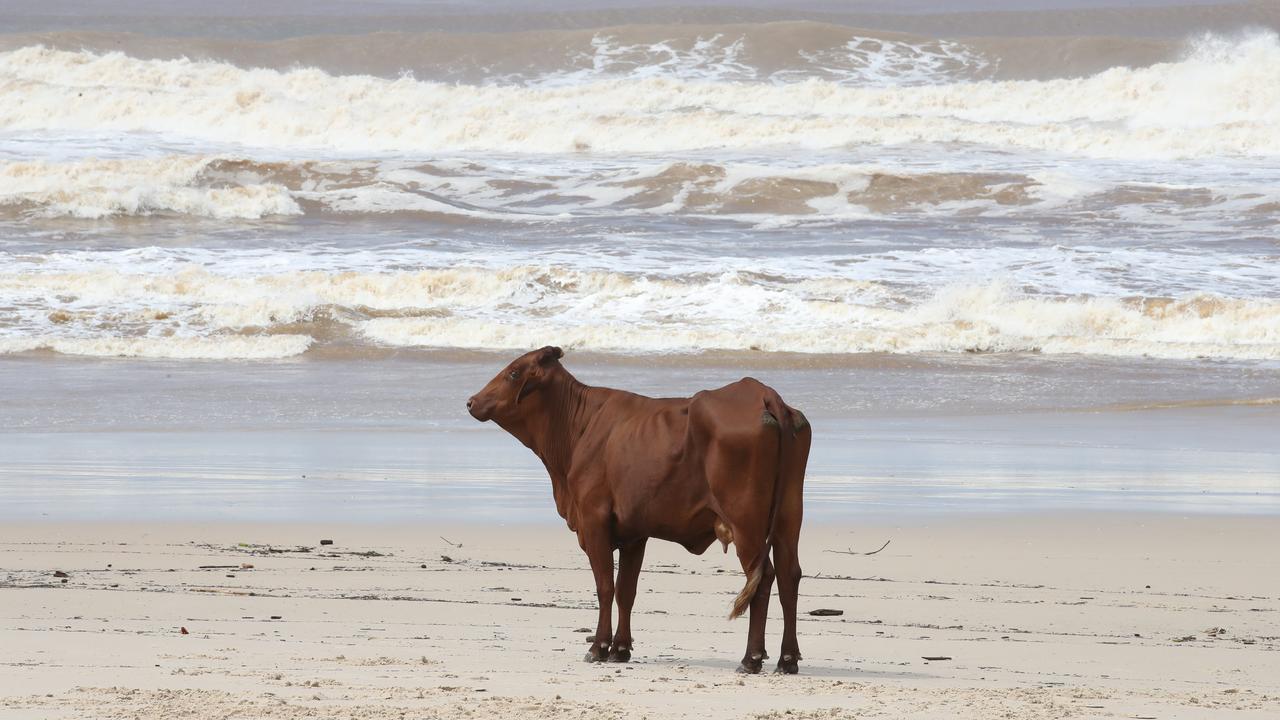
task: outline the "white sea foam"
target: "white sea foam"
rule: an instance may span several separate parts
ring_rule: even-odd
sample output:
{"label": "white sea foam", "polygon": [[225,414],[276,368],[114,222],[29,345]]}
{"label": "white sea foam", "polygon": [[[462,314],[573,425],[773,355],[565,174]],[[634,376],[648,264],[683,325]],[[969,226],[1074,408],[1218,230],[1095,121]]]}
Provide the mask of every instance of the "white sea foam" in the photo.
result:
{"label": "white sea foam", "polygon": [[61,163],[41,161],[0,162],[0,205],[28,209],[37,215],[97,218],[118,215],[145,215],[171,213],[223,219],[234,218],[259,218],[269,215],[297,215],[303,213],[286,188],[276,183],[250,183],[215,186],[203,176],[213,158],[197,156],[170,156],[161,158],[85,160]]}
{"label": "white sea foam", "polygon": [[8,353],[39,348],[71,353],[163,357],[281,357],[303,352],[315,336],[346,337],[343,342],[451,348],[521,348],[545,337],[569,347],[614,352],[685,352],[716,349],[814,353],[1028,352],[1183,358],[1280,359],[1280,300],[1262,298],[1240,299],[1202,293],[1173,298],[1058,296],[1023,293],[1000,283],[971,284],[915,295],[882,283],[838,277],[785,278],[734,271],[718,274],[644,275],[543,266],[425,268],[402,272],[301,270],[230,275],[197,266],[169,264],[147,268],[68,272],[52,269],[0,274],[0,306],[16,319],[0,329]]}
{"label": "white sea foam", "polygon": [[[518,349],[541,342],[623,354],[722,350],[813,353],[1026,352],[1280,360],[1280,275],[1271,226],[1280,209],[1273,156],[1280,153],[1280,42],[1274,34],[1199,38],[1179,62],[1053,81],[986,82],[987,59],[958,44],[858,38],[832,50],[848,36],[824,30],[805,44],[804,78],[776,72],[794,52],[752,55],[755,36],[712,35],[663,41],[598,37],[580,70],[521,84],[462,85],[329,74],[305,67],[284,72],[206,61],[166,61],[31,47],[0,53],[0,225],[15,239],[0,254],[0,350],[180,358],[286,358],[318,345]],[[182,216],[246,220],[321,213],[323,221],[187,224]],[[118,216],[151,218],[107,223],[59,220]]]}
{"label": "white sea foam", "polygon": [[[911,40],[856,36],[834,47],[793,48],[794,57],[769,47],[766,38],[715,33],[677,40],[626,42],[614,35],[598,34],[590,38],[591,51],[571,53],[564,68],[545,72],[523,72],[489,77],[488,84],[516,84],[540,87],[562,87],[609,79],[639,80],[657,78],[699,82],[767,82],[782,84],[820,79],[847,86],[882,87],[940,84],[981,78],[994,70],[995,61],[957,41],[919,39]],[[758,52],[783,69],[759,68],[752,60]]]}
{"label": "white sea foam", "polygon": [[773,73],[769,78],[775,82],[800,81],[815,77],[829,80],[845,85],[890,87],[941,84],[978,78],[993,68],[994,61],[960,43],[944,40],[912,42],[880,38],[855,36],[841,48],[799,52],[809,64],[804,68]]}
{"label": "white sea foam", "polygon": [[1185,60],[1136,69],[1114,68],[1086,78],[1039,81],[977,82],[886,88],[850,87],[819,79],[784,85],[689,81],[661,78],[592,81],[565,87],[467,86],[361,76],[332,76],[316,70],[248,70],[217,62],[138,60],[119,53],[94,54],[29,47],[0,54],[0,130],[154,133],[167,137],[278,148],[335,150],[343,153],[477,151],[520,152],[676,152],[709,148],[747,149],[788,145],[823,149],[863,143],[956,142],[1037,149],[1101,157],[1145,158],[1280,154],[1280,42],[1272,32],[1234,39],[1205,38],[1195,43]]}
{"label": "white sea foam", "polygon": [[575,68],[544,73],[530,79],[522,75],[494,78],[497,83],[523,82],[543,87],[570,86],[601,79],[620,78],[635,80],[650,78],[666,78],[690,81],[744,81],[757,79],[759,72],[743,59],[746,41],[741,37],[731,40],[719,33],[707,37],[699,36],[686,48],[678,46],[673,40],[644,43],[625,43],[610,35],[595,35],[591,41],[592,52],[578,54],[569,61]]}
{"label": "white sea foam", "polygon": [[717,324],[652,317],[623,321],[586,317],[571,320],[532,318],[515,323],[478,318],[379,318],[363,322],[362,329],[372,339],[389,345],[521,349],[539,338],[553,338],[564,346],[615,352],[687,352],[712,349],[813,353],[1026,352],[1169,358],[1280,359],[1280,303],[1230,300],[1199,295],[1175,301],[1144,302],[1079,298],[1057,299],[1018,296],[997,285],[951,289],[922,304],[901,309],[809,301],[791,302],[786,310],[746,313],[740,322]]}
{"label": "white sea foam", "polygon": [[312,343],[312,338],[301,335],[234,336],[234,334],[212,337],[130,337],[104,336],[87,338],[61,337],[16,338],[0,336],[0,354],[7,354],[45,350],[67,355],[102,357],[131,357],[156,359],[257,360],[287,358],[302,354]]}
{"label": "white sea foam", "polygon": [[[1269,175],[1249,182],[1238,173],[1199,178],[1205,185],[1126,181],[1127,176],[1099,177],[1096,168],[1080,165],[1018,171],[921,169],[908,165],[739,161],[695,162],[645,158],[581,163],[411,161],[407,160],[261,161],[231,153],[48,161],[0,161],[0,210],[38,217],[100,218],[114,216],[185,215],[223,219],[252,219],[303,214],[304,210],[337,213],[419,213],[507,221],[536,221],[623,214],[714,216],[746,222],[781,225],[802,217],[844,219],[907,215],[1029,215],[1087,205],[1090,212],[1124,212],[1127,221],[1166,223],[1176,213],[1180,222],[1248,217],[1249,213],[1273,214],[1280,195]],[[1089,206],[1096,198],[1108,207]],[[1107,195],[1124,189],[1125,197]]]}

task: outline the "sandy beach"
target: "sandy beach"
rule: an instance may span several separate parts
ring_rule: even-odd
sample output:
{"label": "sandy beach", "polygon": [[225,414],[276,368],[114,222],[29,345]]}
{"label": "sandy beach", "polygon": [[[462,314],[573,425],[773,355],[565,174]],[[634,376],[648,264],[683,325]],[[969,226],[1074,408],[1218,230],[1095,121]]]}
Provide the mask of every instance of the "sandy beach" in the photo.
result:
{"label": "sandy beach", "polygon": [[[740,580],[731,558],[712,551],[699,558],[664,542],[651,545],[637,603],[635,656],[627,665],[581,662],[595,603],[585,560],[568,531],[548,526],[379,527],[370,525],[8,523],[0,532],[0,718],[114,718],[689,717],[1215,718],[1274,717],[1280,712],[1280,563],[1274,554],[1280,528],[1271,518],[1070,513],[810,527],[802,537],[801,676],[739,676],[733,672],[745,641],[746,623],[724,619]],[[774,602],[769,645],[775,654],[780,613]],[[871,557],[831,551],[872,551],[888,540],[888,547]],[[816,609],[842,610],[842,616],[811,616]]]}

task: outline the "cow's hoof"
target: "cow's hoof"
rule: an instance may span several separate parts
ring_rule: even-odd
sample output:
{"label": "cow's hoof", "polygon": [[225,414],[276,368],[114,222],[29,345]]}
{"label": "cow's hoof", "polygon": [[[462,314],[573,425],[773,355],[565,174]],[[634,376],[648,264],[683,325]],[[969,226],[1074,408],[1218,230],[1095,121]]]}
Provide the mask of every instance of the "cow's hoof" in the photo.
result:
{"label": "cow's hoof", "polygon": [[586,655],[584,661],[590,663],[605,662],[609,655],[608,649],[608,645],[603,643],[594,644]]}
{"label": "cow's hoof", "polygon": [[783,655],[779,661],[775,672],[781,674],[798,674],[798,657],[790,655]]}
{"label": "cow's hoof", "polygon": [[741,674],[757,674],[761,672],[763,663],[763,656],[759,654],[744,657],[736,671]]}
{"label": "cow's hoof", "polygon": [[607,662],[625,663],[629,662],[631,655],[630,650],[625,648],[616,648],[611,649],[607,657]]}

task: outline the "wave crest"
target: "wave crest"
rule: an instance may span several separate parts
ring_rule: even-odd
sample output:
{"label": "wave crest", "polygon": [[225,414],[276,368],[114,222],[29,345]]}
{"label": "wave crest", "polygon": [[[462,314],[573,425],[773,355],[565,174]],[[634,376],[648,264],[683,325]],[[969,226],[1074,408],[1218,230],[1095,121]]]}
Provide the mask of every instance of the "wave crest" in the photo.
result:
{"label": "wave crest", "polygon": [[1028,148],[1103,157],[1181,157],[1280,154],[1280,41],[1274,33],[1258,33],[1238,39],[1201,38],[1182,61],[1134,69],[1118,67],[1085,78],[1036,81],[966,82],[889,88],[849,87],[819,79],[783,85],[688,81],[666,78],[591,81],[564,87],[470,86],[364,76],[333,76],[315,69],[247,70],[223,63],[182,60],[140,60],[117,53],[68,52],[33,46],[0,54],[0,129],[146,133],[211,142],[298,149],[336,148],[344,152],[675,152],[713,148],[757,148],[784,145],[818,148],[909,142],[967,143]]}
{"label": "wave crest", "polygon": [[528,164],[446,160],[428,163],[396,160],[265,161],[236,156],[206,155],[81,160],[0,162],[0,216],[99,218],[118,216],[186,215],[219,219],[254,219],[318,212],[346,214],[401,213],[489,220],[528,221],[623,214],[719,216],[754,224],[807,217],[857,217],[944,213],[1008,215],[1025,210],[1030,214],[1066,207],[1113,214],[1128,206],[1130,220],[1144,213],[1161,223],[1171,210],[1187,216],[1267,216],[1280,211],[1279,194],[1266,183],[1208,187],[1128,182],[1113,185],[1069,173],[994,171],[920,171],[913,168],[841,163],[787,166],[743,162],[629,161],[616,166],[594,163],[586,173]]}
{"label": "wave crest", "polygon": [[723,350],[801,353],[1027,352],[1180,358],[1280,359],[1280,301],[1196,294],[1178,298],[1125,298],[1029,295],[998,285],[959,286],[919,299],[885,284],[839,278],[785,278],[734,271],[717,275],[644,276],[543,266],[431,269],[396,272],[314,270],[227,277],[198,267],[167,266],[147,274],[123,271],[0,273],[0,304],[14,308],[15,320],[0,329],[9,352],[41,348],[70,352],[178,357],[275,357],[302,352],[311,342],[486,349],[527,347],[542,337],[579,349],[630,353]]}
{"label": "wave crest", "polygon": [[270,215],[298,215],[303,211],[284,186],[277,183],[218,182],[207,176],[213,160],[205,157],[172,156],[158,159],[117,159],[85,160],[66,163],[38,161],[0,162],[0,207],[46,217],[103,218],[113,216],[141,216],[171,213],[221,219],[255,219]]}

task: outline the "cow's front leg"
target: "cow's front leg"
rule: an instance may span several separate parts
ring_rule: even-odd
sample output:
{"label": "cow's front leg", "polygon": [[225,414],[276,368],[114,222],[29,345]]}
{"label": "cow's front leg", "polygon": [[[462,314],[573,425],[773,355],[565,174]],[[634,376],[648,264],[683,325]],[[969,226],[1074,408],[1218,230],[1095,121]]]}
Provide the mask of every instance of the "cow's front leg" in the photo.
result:
{"label": "cow's front leg", "polygon": [[623,547],[620,551],[616,588],[616,597],[618,608],[618,627],[609,649],[608,658],[609,662],[628,662],[631,656],[632,638],[630,625],[631,613],[637,589],[638,579],[642,564],[647,540],[643,539]]}
{"label": "cow's front leg", "polygon": [[613,576],[614,568],[612,542],[606,526],[600,524],[579,528],[579,543],[588,556],[595,581],[599,608],[599,615],[597,627],[590,650],[585,658],[587,662],[603,662],[608,658],[612,628],[612,608],[614,596],[614,583]]}

